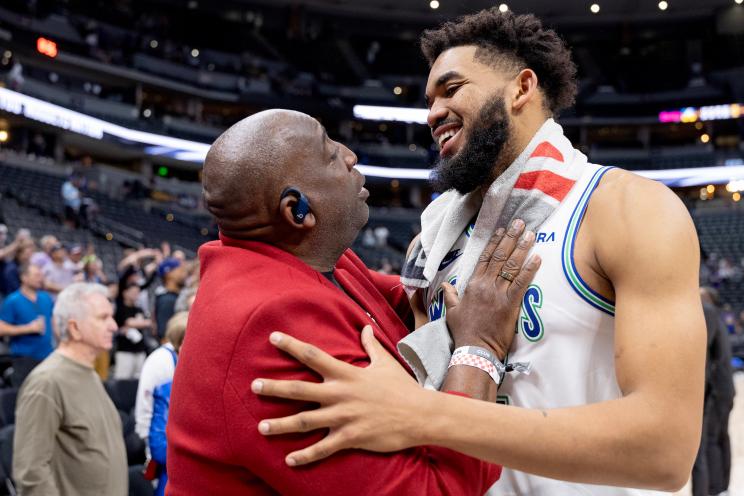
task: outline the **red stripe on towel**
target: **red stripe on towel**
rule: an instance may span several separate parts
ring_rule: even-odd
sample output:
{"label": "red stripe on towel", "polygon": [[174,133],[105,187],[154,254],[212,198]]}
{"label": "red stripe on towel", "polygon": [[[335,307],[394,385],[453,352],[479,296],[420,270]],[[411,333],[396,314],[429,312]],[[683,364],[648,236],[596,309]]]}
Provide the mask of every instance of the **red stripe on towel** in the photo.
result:
{"label": "red stripe on towel", "polygon": [[539,144],[530,156],[529,158],[541,157],[545,157],[552,158],[558,161],[564,162],[564,158],[560,151],[550,143],[546,141]]}
{"label": "red stripe on towel", "polygon": [[560,202],[564,199],[576,182],[546,170],[541,171],[529,172],[521,174],[516,181],[514,188],[527,190],[536,189],[554,198]]}

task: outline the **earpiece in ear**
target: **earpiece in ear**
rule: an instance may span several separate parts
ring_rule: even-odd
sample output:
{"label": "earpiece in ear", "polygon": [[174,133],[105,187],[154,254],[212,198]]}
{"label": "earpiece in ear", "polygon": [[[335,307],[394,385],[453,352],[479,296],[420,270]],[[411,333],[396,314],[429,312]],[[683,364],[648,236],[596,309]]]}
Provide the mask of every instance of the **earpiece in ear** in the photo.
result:
{"label": "earpiece in ear", "polygon": [[280,199],[282,199],[289,195],[294,196],[298,200],[296,205],[292,207],[292,211],[294,222],[298,224],[302,224],[306,216],[310,211],[310,207],[309,202],[306,196],[296,188],[292,187],[288,187],[282,191]]}

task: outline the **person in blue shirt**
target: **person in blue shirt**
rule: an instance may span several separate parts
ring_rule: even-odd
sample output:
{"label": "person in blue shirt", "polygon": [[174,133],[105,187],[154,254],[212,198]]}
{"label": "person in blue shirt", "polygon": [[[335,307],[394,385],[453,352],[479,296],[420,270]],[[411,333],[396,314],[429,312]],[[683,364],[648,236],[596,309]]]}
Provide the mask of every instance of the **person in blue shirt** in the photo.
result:
{"label": "person in blue shirt", "polygon": [[53,334],[51,320],[53,308],[53,301],[50,295],[41,289],[43,284],[43,275],[40,268],[31,264],[23,264],[20,269],[21,288],[8,295],[0,309],[0,335],[10,336],[10,354],[16,357],[26,357],[41,361],[53,352]]}

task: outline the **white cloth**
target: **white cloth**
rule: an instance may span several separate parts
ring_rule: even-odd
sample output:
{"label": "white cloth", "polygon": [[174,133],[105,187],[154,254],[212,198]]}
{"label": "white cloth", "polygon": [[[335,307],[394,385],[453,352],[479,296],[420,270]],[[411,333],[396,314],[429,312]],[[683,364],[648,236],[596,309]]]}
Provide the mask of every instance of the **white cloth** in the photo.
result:
{"label": "white cloth", "polygon": [[458,262],[461,267],[457,290],[462,294],[479,257],[493,233],[500,227],[507,227],[512,220],[518,218],[524,221],[527,229],[536,230],[559,205],[567,183],[573,184],[582,173],[582,165],[586,163],[586,157],[572,147],[570,142],[563,134],[562,128],[552,119],[547,119],[517,158],[492,182],[484,196],[479,189],[464,195],[452,189],[444,193],[427,207],[421,217],[422,231],[418,241],[407,259],[401,275],[401,280],[408,292],[428,287],[438,272],[441,264],[472,219],[477,214],[476,223],[465,251]]}
{"label": "white cloth", "polygon": [[[463,195],[454,190],[447,191],[428,206],[422,215],[422,230],[419,242],[407,259],[401,278],[409,293],[419,288],[428,288],[426,305],[430,300],[430,291],[437,291],[437,284],[432,285],[443,268],[443,262],[453,255],[452,249],[462,238],[473,218],[477,216],[473,229],[469,231],[467,243],[457,259],[457,279],[455,287],[461,297],[483,250],[498,227],[507,227],[512,220],[518,218],[524,220],[527,229],[535,231],[560,206],[561,201],[585,170],[587,158],[573,147],[560,126],[552,119],[548,119],[510,166],[491,184],[482,198],[479,190]],[[411,367],[420,383],[438,389],[442,384],[450,358],[453,344],[444,319],[438,319],[421,327],[398,343],[398,351]]]}
{"label": "white cloth", "polygon": [[174,350],[173,344],[167,343],[150,354],[145,361],[141,373],[136,398],[134,416],[135,414],[135,431],[141,438],[146,440],[148,438],[153,409],[153,392],[156,387],[172,380],[175,372],[175,367],[172,355],[167,349]]}
{"label": "white cloth", "polygon": [[61,194],[63,198],[65,206],[69,207],[76,211],[79,211],[81,204],[80,190],[70,181],[66,181],[63,185],[61,190]]}
{"label": "white cloth", "polygon": [[65,288],[74,282],[75,268],[75,264],[68,260],[65,260],[61,265],[54,262],[48,263],[43,267],[43,273],[45,280],[63,289]]}
{"label": "white cloth", "polygon": [[114,380],[120,380],[135,379],[139,378],[146,356],[144,352],[139,352],[135,353],[131,352],[115,352]]}

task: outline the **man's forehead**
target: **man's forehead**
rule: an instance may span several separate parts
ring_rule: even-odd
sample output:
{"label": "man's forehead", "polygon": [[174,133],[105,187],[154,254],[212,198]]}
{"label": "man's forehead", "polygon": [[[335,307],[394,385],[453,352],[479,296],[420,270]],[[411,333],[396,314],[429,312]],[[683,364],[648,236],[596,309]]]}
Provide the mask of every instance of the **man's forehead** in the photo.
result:
{"label": "man's forehead", "polygon": [[433,63],[429,73],[427,86],[435,85],[439,78],[450,72],[465,73],[473,69],[476,62],[474,57],[477,47],[473,45],[459,46],[448,49],[442,52]]}

